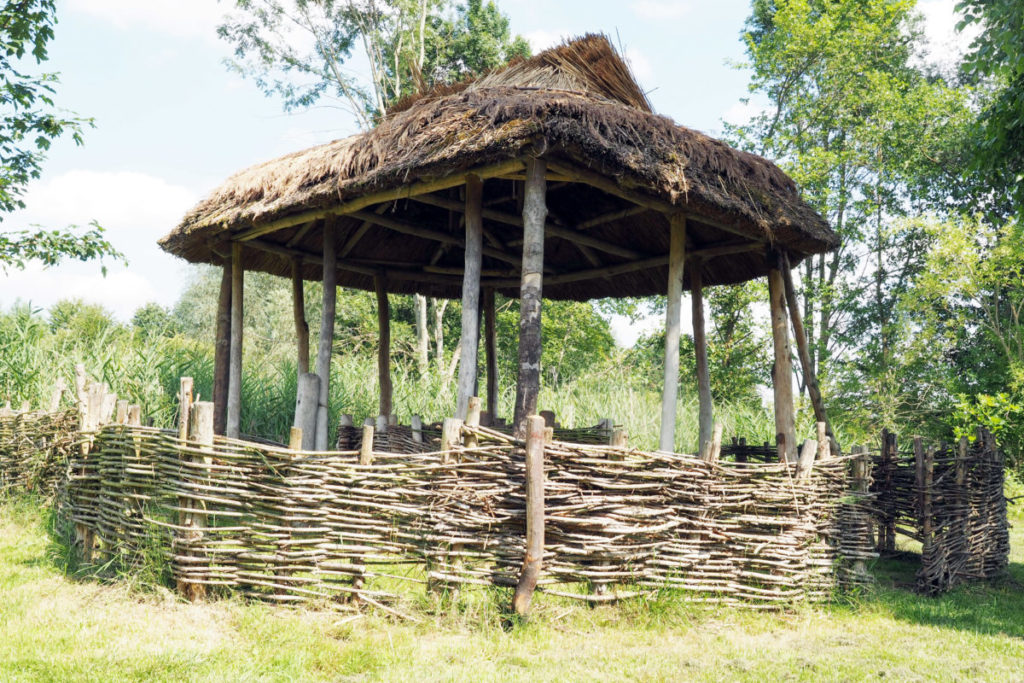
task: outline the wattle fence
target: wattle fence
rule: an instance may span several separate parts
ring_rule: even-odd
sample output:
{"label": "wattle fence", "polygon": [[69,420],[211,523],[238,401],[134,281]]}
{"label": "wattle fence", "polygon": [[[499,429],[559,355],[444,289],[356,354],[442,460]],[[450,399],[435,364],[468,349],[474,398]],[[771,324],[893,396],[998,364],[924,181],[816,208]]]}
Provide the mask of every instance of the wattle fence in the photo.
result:
{"label": "wattle fence", "polygon": [[[120,423],[78,432],[79,420],[92,421],[86,411],[0,417],[0,490],[52,491],[61,518],[72,524],[83,558],[129,569],[144,562],[162,561],[180,591],[191,598],[228,592],[280,603],[312,601],[350,609],[361,603],[397,613],[411,590],[455,591],[468,586],[521,586],[532,539],[542,539],[537,588],[547,593],[590,602],[614,601],[672,588],[692,600],[767,608],[826,599],[841,585],[870,579],[865,565],[876,556],[874,525],[895,518],[901,531],[911,509],[902,501],[917,488],[907,488],[904,461],[865,453],[793,463],[766,462],[755,446],[725,445],[710,458],[638,451],[621,446],[570,443],[549,438],[524,442],[492,429],[461,425],[441,439],[428,427],[414,437],[411,428],[391,425],[392,439],[373,438],[371,446],[331,452],[304,452],[262,442],[231,440],[204,434],[203,417],[193,408],[193,424],[172,431],[125,424],[135,412],[118,407]],[[922,478],[930,496],[933,521],[923,566],[934,567],[941,556],[960,578],[989,577],[1006,566],[1005,499],[1001,499],[1001,464],[989,439],[963,458],[936,455],[933,479]],[[542,486],[531,490],[527,450],[541,454]],[[970,514],[935,513],[951,501]],[[951,479],[960,483],[954,495],[942,487]],[[923,589],[936,583],[925,568]],[[870,477],[871,461],[886,478]]]}

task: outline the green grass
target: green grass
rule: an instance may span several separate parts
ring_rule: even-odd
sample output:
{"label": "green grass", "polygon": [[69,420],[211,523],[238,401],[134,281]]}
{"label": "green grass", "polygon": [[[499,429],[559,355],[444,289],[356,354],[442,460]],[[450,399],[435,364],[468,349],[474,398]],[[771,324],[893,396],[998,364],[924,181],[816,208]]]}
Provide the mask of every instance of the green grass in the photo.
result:
{"label": "green grass", "polygon": [[60,544],[55,542],[44,507],[25,499],[0,503],[0,681],[354,680],[786,680],[1024,680],[1024,517],[1016,510],[1010,576],[993,584],[964,586],[936,600],[919,596],[898,587],[913,575],[913,565],[894,561],[878,564],[879,586],[829,605],[776,614],[695,607],[673,595],[594,609],[539,595],[531,622],[503,629],[504,591],[471,592],[453,609],[444,610],[426,596],[410,603],[422,624],[400,623],[372,613],[361,615],[276,608],[226,599],[204,604],[185,604],[154,582],[102,582],[75,574]]}

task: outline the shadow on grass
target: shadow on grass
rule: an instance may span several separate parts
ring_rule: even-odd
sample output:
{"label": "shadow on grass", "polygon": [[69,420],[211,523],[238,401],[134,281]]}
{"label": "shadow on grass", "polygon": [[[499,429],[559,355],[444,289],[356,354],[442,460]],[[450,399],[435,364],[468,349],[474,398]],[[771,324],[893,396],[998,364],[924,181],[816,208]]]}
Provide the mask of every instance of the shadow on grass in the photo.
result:
{"label": "shadow on grass", "polygon": [[917,625],[944,628],[984,635],[1003,635],[1024,639],[1024,563],[1011,562],[1004,577],[986,581],[974,581],[961,584],[949,592],[931,598],[914,592],[915,573],[920,565],[920,556],[912,553],[901,553],[894,557],[877,561],[873,571],[878,583],[863,594],[860,603],[871,606],[900,620]]}

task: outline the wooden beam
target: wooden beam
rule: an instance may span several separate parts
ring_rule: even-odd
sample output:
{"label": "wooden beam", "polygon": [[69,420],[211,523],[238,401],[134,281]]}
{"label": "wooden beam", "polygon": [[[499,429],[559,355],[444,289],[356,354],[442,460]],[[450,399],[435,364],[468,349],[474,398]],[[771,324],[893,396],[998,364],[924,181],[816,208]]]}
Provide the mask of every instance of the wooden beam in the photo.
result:
{"label": "wooden beam", "polygon": [[382,274],[374,278],[377,307],[377,313],[379,333],[378,352],[378,374],[380,391],[379,404],[379,415],[390,416],[392,412],[392,395],[393,391],[390,373],[390,311],[385,278]]}
{"label": "wooden beam", "polygon": [[799,304],[796,297],[788,255],[783,253],[781,267],[787,307],[789,312],[805,385],[808,390],[816,420],[825,424],[827,434],[830,438],[834,450],[839,454],[841,450],[827,415],[815,371],[811,362],[806,333],[803,324]]}
{"label": "wooden beam", "polygon": [[[338,259],[345,259],[369,230],[373,227],[373,223],[364,220],[351,235],[346,240],[338,252]],[[384,213],[390,204],[384,203],[374,208],[373,212],[378,215]]]}
{"label": "wooden beam", "polygon": [[484,426],[492,426],[499,415],[498,410],[498,378],[496,336],[496,323],[495,292],[493,288],[486,288],[483,294],[483,302],[485,338],[486,372],[487,379],[486,394],[486,405],[492,423]]}
{"label": "wooden beam", "polygon": [[299,228],[296,232],[284,245],[288,247],[293,247],[316,225],[317,221],[310,221]]}
{"label": "wooden beam", "polygon": [[[574,181],[590,185],[607,193],[619,197],[637,205],[669,215],[681,213],[689,220],[700,223],[753,240],[759,239],[736,227],[710,218],[705,217],[661,199],[619,186],[617,182],[603,175],[560,160],[553,160],[548,163],[558,168],[564,174]],[[766,236],[761,242],[767,242]]]}
{"label": "wooden beam", "polygon": [[231,438],[240,438],[240,428],[242,360],[243,328],[243,298],[244,276],[241,259],[242,247],[241,243],[232,243],[231,270],[232,274],[231,291],[231,317],[228,387],[225,435]]}
{"label": "wooden beam", "polygon": [[222,277],[219,295],[216,321],[213,398],[214,408],[214,432],[219,435],[224,435],[226,427],[226,412],[229,380],[231,313],[231,302],[232,266],[228,259],[222,269]]}
{"label": "wooden beam", "polygon": [[291,260],[292,295],[293,299],[293,313],[296,335],[297,357],[297,372],[299,377],[309,372],[309,327],[305,317],[304,284],[301,275],[301,262],[298,258]]}
{"label": "wooden beam", "polygon": [[[260,224],[239,231],[233,235],[233,239],[244,241],[300,224],[334,215],[352,214],[367,207],[385,202],[412,198],[419,195],[464,184],[464,173],[442,178],[422,181],[387,190],[360,196],[334,206],[312,210]],[[523,161],[516,159],[474,169],[467,171],[483,179],[502,175],[523,168]]]}
{"label": "wooden beam", "polygon": [[316,372],[320,379],[317,410],[315,446],[317,450],[323,451],[328,449],[330,375],[336,307],[337,283],[337,259],[336,230],[333,225],[325,225],[323,231],[323,251],[322,262],[323,292],[321,322],[321,328],[319,337]]}
{"label": "wooden beam", "polygon": [[[544,227],[546,234],[571,241],[575,244],[589,247],[626,258],[643,258],[645,255],[635,250],[587,235],[571,228],[560,226],[551,221],[547,221]],[[484,219],[522,228],[523,224],[523,217],[491,209],[483,209],[482,214]],[[458,201],[431,195],[421,195],[413,200],[456,211],[465,210]],[[520,240],[510,240],[507,244],[512,247],[519,244]]]}
{"label": "wooden beam", "polygon": [[536,414],[540,382],[542,293],[544,262],[544,232],[547,212],[545,193],[545,162],[540,159],[528,159],[523,212],[524,236],[520,291],[520,335],[518,348],[519,362],[514,420],[515,430],[521,439],[526,436],[526,417]]}
{"label": "wooden beam", "polygon": [[456,418],[466,420],[470,397],[475,395],[478,362],[480,291],[483,239],[482,201],[483,191],[483,181],[475,176],[469,176],[466,183],[465,214],[465,254],[461,317],[461,336],[462,354],[460,359],[457,392]]}
{"label": "wooden beam", "polygon": [[690,280],[692,295],[692,320],[699,402],[698,417],[699,431],[698,452],[703,454],[712,437],[713,413],[706,340],[701,265],[700,261],[690,261]]}
{"label": "wooden beam", "polygon": [[772,373],[776,434],[780,462],[787,462],[795,460],[797,456],[792,382],[791,353],[785,311],[785,294],[782,272],[776,267],[772,267],[768,274],[769,299],[774,348],[774,362]]}
{"label": "wooden beam", "polygon": [[[349,215],[374,223],[380,226],[400,233],[449,244],[453,244],[465,249],[465,242],[464,238],[448,233],[423,227],[392,218],[361,211],[356,211]],[[512,255],[492,247],[482,247],[482,253],[489,257],[511,263],[518,263],[518,259]]]}
{"label": "wooden beam", "polygon": [[639,206],[634,206],[628,208],[600,215],[574,225],[577,230],[586,230],[604,224],[650,211],[647,207]]}
{"label": "wooden beam", "polygon": [[539,579],[543,564],[545,507],[544,498],[544,443],[545,423],[543,417],[532,415],[527,418],[524,437],[526,441],[525,458],[526,537],[524,559],[513,598],[513,609],[519,616],[525,616],[529,611],[533,595]]}
{"label": "wooden beam", "polygon": [[675,452],[675,432],[680,360],[679,355],[681,312],[681,302],[685,259],[686,217],[679,214],[669,216],[670,228],[669,274],[667,288],[666,329],[664,375],[659,449],[668,452]]}

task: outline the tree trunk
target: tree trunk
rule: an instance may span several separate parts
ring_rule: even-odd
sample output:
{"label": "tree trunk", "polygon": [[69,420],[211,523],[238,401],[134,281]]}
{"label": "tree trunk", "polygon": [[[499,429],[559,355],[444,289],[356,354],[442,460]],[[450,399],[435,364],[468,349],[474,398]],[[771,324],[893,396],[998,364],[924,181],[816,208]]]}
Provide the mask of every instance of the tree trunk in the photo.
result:
{"label": "tree trunk", "polygon": [[526,418],[536,414],[540,383],[542,290],[544,254],[544,228],[547,214],[546,197],[545,161],[538,159],[528,159],[527,164],[523,215],[524,229],[520,300],[519,350],[519,369],[514,416],[515,433],[521,438],[525,438]]}
{"label": "tree trunk", "polygon": [[226,262],[223,266],[217,313],[216,326],[213,399],[214,407],[214,432],[219,435],[224,435],[226,428],[228,386],[229,381],[230,343],[231,317],[231,293],[232,271],[230,262]]}
{"label": "tree trunk", "polygon": [[239,438],[240,432],[241,390],[242,368],[244,273],[241,260],[241,244],[233,241],[232,246],[231,322],[229,369],[226,424],[224,433],[231,438]]}
{"label": "tree trunk", "polygon": [[386,284],[383,276],[375,276],[374,281],[375,285],[379,334],[378,351],[378,372],[380,392],[379,409],[379,415],[390,416],[392,412],[392,383],[390,373],[390,312]]}
{"label": "tree trunk", "polygon": [[480,291],[483,237],[482,232],[482,202],[483,184],[479,177],[470,174],[466,181],[464,278],[462,292],[461,338],[462,356],[460,363],[457,396],[456,418],[465,420],[470,397],[475,394],[478,366]]}
{"label": "tree trunk", "polygon": [[316,372],[320,379],[315,442],[316,450],[327,450],[329,431],[329,401],[330,379],[334,326],[336,314],[337,274],[337,255],[335,230],[333,225],[325,224],[323,228],[323,292],[321,326],[319,337]]}
{"label": "tree trunk", "polygon": [[670,228],[669,275],[667,289],[665,353],[661,422],[659,444],[659,449],[668,452],[675,451],[675,433],[679,375],[679,359],[681,307],[684,271],[686,230],[686,217],[681,215],[669,216]]}

